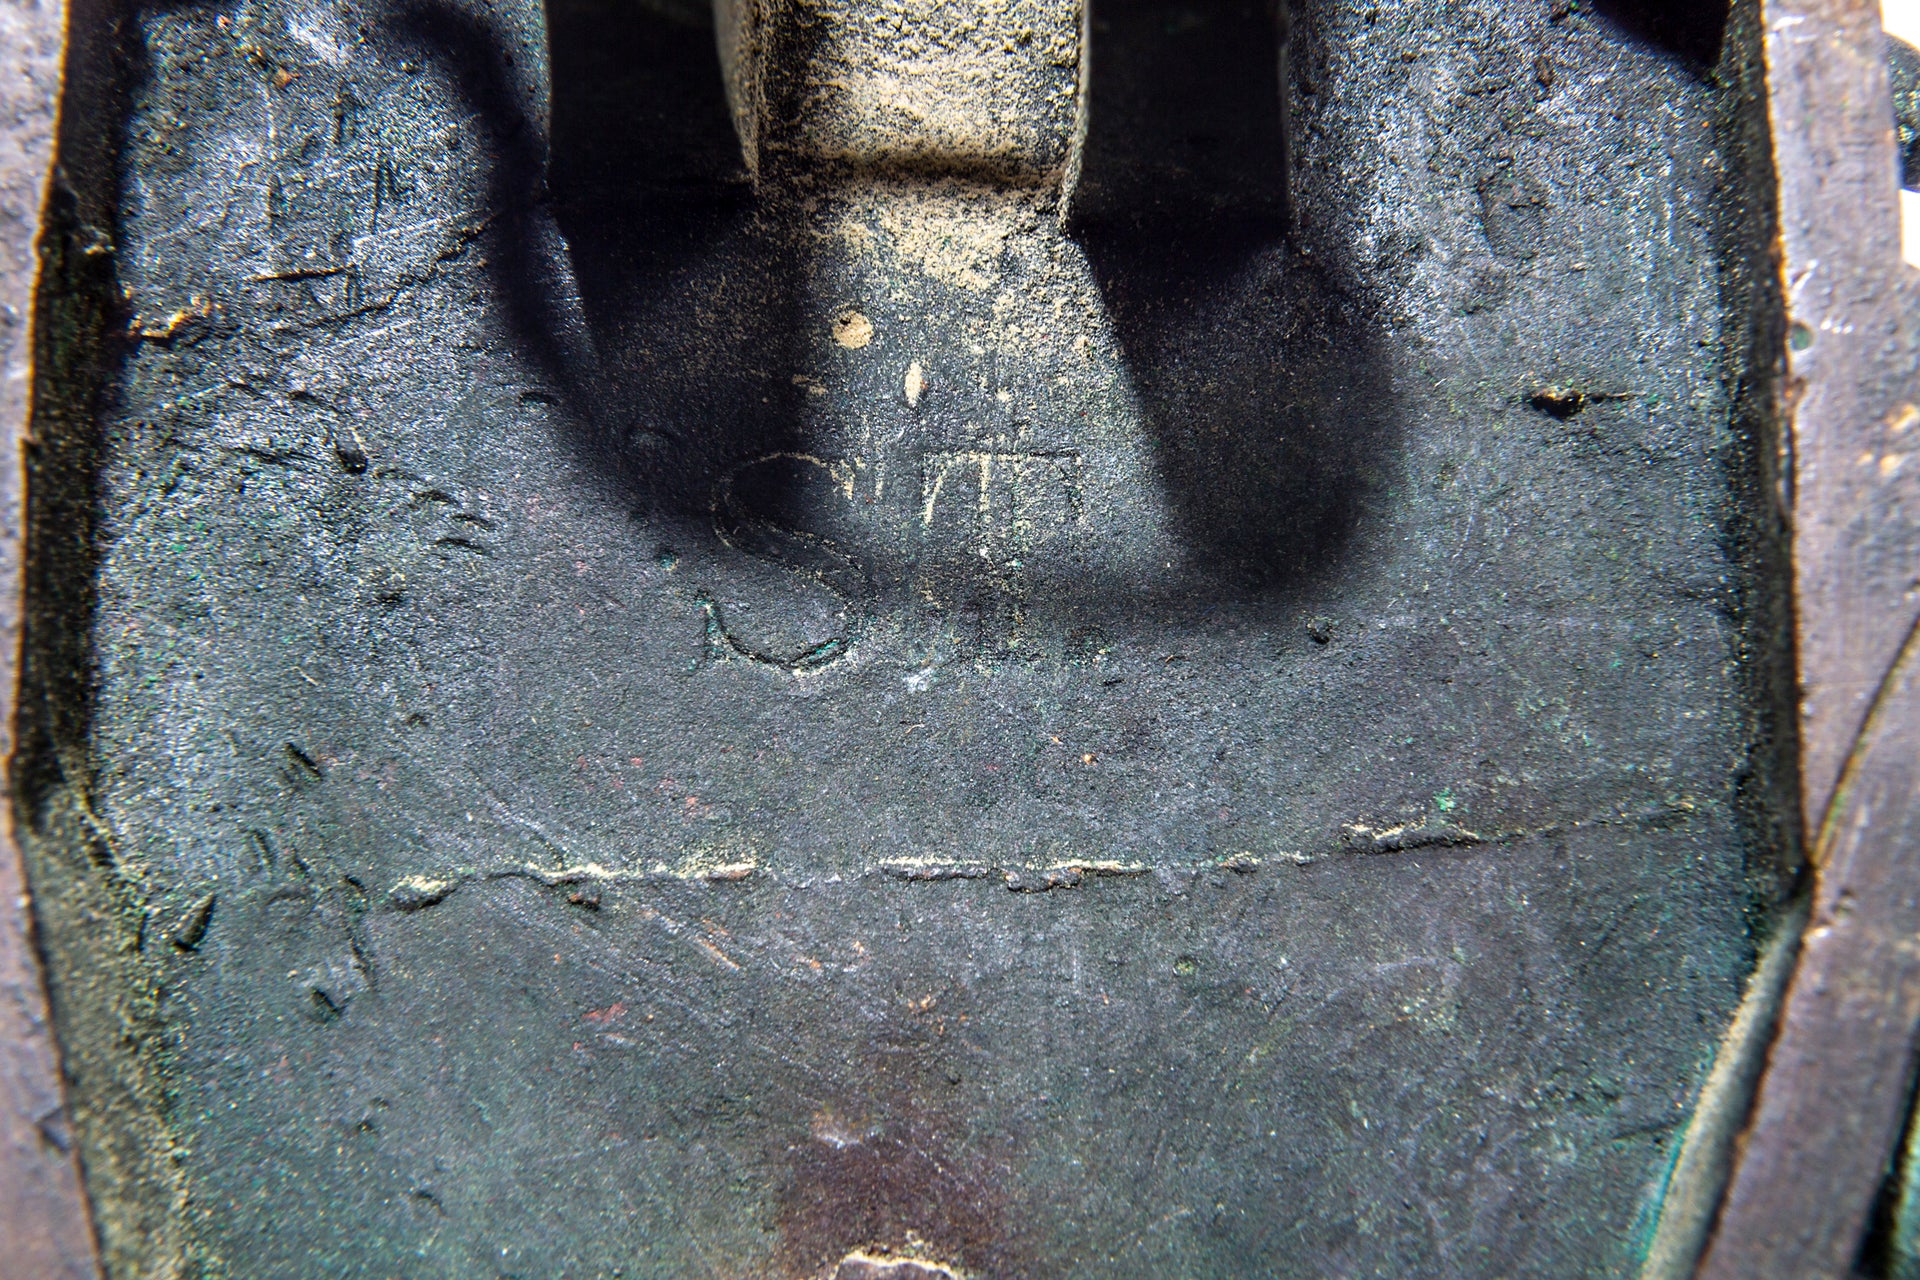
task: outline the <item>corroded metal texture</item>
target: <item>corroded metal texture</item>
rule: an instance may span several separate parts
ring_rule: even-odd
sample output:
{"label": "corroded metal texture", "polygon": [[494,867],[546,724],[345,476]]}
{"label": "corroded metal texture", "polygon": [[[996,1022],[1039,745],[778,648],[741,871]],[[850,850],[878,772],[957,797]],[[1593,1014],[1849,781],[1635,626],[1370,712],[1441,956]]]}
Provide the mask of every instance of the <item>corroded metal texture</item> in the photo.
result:
{"label": "corroded metal texture", "polygon": [[[0,816],[0,1271],[50,1280],[80,1280],[100,1274],[29,911],[25,876],[9,812]],[[21,452],[25,445],[32,353],[29,325],[41,213],[51,161],[62,48],[63,7],[58,4],[0,3],[0,48],[7,52],[0,74],[0,244],[0,760],[11,761],[21,604]]]}
{"label": "corroded metal texture", "polygon": [[[1787,855],[1765,813],[1776,778],[1757,439],[1741,415],[1740,160],[1710,43],[1664,45],[1609,6],[1296,4],[1290,31],[1264,5],[1148,6],[756,5],[722,14],[676,2],[281,4],[127,9],[97,132],[121,149],[75,180],[60,239],[73,329],[96,344],[46,396],[21,795],[90,1165],[114,1264],[128,1273],[905,1277],[1631,1274]],[[1211,52],[1245,39],[1294,123],[1221,132],[1243,87],[1208,84]],[[1127,80],[1196,127],[1126,127]]]}
{"label": "corroded metal texture", "polygon": [[1072,143],[1081,52],[1080,7],[1072,0],[989,0],[988,4],[894,0],[882,3],[719,0],[716,16],[729,95],[749,168],[772,183],[835,171],[866,173],[965,173],[1020,184],[1059,181]]}

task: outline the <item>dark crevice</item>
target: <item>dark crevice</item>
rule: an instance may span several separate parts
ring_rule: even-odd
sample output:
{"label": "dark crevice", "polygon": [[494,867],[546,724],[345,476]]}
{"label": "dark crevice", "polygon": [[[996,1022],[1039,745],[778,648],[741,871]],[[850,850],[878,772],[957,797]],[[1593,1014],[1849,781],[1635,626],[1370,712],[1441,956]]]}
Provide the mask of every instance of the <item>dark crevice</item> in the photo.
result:
{"label": "dark crevice", "polygon": [[409,5],[393,28],[403,42],[448,65],[465,100],[494,134],[489,269],[518,342],[559,394],[562,426],[581,465],[626,507],[694,542],[713,537],[706,527],[715,485],[736,466],[781,447],[803,392],[789,381],[804,242],[764,216],[747,182],[725,97],[710,15],[705,11],[591,0],[555,0],[547,9],[553,87],[550,142],[540,136],[512,80],[495,33],[461,7],[434,1]]}
{"label": "dark crevice", "polygon": [[1720,457],[1728,494],[1721,516],[1720,546],[1735,571],[1730,613],[1738,622],[1747,706],[1748,753],[1735,783],[1745,849],[1750,933],[1764,937],[1789,900],[1801,870],[1797,660],[1791,594],[1791,536],[1783,509],[1790,478],[1779,470],[1791,457],[1781,444],[1786,309],[1778,287],[1776,179],[1764,87],[1763,34],[1758,0],[1745,0],[1734,14],[1715,75],[1728,87],[1716,127],[1737,178],[1718,193],[1713,224],[1716,251],[1721,260],[1727,355],[1722,371],[1731,411],[1731,442]]}
{"label": "dark crevice", "polygon": [[1892,36],[1886,36],[1886,51],[1898,151],[1901,185],[1907,190],[1920,190],[1920,51],[1905,41]]}
{"label": "dark crevice", "polygon": [[1304,585],[1340,564],[1379,461],[1395,453],[1397,426],[1383,326],[1367,291],[1345,285],[1339,264],[1289,248],[1289,223],[1309,215],[1288,185],[1295,86],[1283,82],[1295,43],[1310,53],[1316,38],[1313,5],[1227,0],[1176,11],[1138,0],[1101,0],[1092,11],[1085,159],[1071,212],[1145,410],[1163,484],[1176,509],[1177,530],[1200,566],[1234,589],[1259,593]]}
{"label": "dark crevice", "polygon": [[1903,1125],[1868,1215],[1867,1225],[1853,1263],[1854,1276],[1867,1280],[1913,1280],[1920,1272],[1920,1194],[1920,1170],[1914,1167],[1913,1158],[1916,1152],[1915,1124],[1920,1122],[1912,1078],[1904,1086]]}
{"label": "dark crevice", "polygon": [[1147,0],[1090,0],[1083,67],[1086,129],[1068,213],[1075,224],[1199,218],[1283,224],[1288,212],[1288,122],[1291,86],[1286,83],[1290,26],[1285,0],[1212,0],[1174,7]]}
{"label": "dark crevice", "polygon": [[1630,35],[1662,49],[1703,70],[1711,67],[1719,61],[1730,12],[1730,0],[1594,0],[1593,9]]}

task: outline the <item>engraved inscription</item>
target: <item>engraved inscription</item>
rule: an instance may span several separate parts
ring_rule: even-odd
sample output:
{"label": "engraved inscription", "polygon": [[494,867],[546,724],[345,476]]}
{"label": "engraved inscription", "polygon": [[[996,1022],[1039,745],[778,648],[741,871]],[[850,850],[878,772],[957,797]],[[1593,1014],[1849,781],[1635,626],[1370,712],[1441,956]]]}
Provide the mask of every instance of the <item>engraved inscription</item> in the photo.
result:
{"label": "engraved inscription", "polygon": [[1078,523],[1082,516],[1081,479],[1082,459],[1076,452],[1004,452],[968,451],[930,453],[923,459],[921,528],[930,538],[952,533],[955,539],[968,541],[983,558],[1001,554],[1026,555],[1060,529]]}
{"label": "engraved inscription", "polygon": [[1076,451],[949,450],[927,452],[918,458],[919,494],[889,492],[886,475],[895,468],[863,457],[829,458],[798,452],[771,453],[732,469],[715,487],[711,507],[715,531],[726,546],[751,558],[728,582],[725,597],[704,596],[707,654],[748,658],[795,671],[814,670],[846,655],[884,601],[958,599],[968,619],[997,618],[994,634],[1009,631],[1020,615],[1019,573],[1084,522],[1083,457]]}

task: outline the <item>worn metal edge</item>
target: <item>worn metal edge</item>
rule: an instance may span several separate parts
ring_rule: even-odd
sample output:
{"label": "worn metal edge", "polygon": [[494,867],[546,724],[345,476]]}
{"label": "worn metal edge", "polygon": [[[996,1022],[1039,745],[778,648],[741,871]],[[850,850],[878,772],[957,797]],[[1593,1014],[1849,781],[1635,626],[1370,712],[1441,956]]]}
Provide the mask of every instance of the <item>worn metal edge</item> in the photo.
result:
{"label": "worn metal edge", "polygon": [[1849,1275],[1905,1118],[1920,1000],[1920,899],[1903,856],[1920,837],[1920,635],[1912,635],[1840,784],[1820,842],[1813,905],[1781,1017],[1718,1226],[1698,1274],[1713,1279]]}
{"label": "worn metal edge", "polygon": [[[0,782],[10,791],[21,656],[24,573],[24,461],[33,378],[33,301],[38,283],[42,218],[49,192],[66,32],[65,0],[9,0],[0,10],[0,44],[10,55],[0,73],[0,106],[7,110],[0,136],[0,210],[8,215],[0,232]],[[7,1274],[51,1280],[74,1280],[101,1275],[96,1235],[87,1203],[35,931],[22,854],[10,806],[0,805],[0,1036],[0,1257]]]}
{"label": "worn metal edge", "polygon": [[1668,1176],[1655,1232],[1639,1274],[1640,1280],[1688,1280],[1704,1253],[1719,1205],[1730,1179],[1733,1156],[1747,1118],[1769,1042],[1775,1034],[1782,994],[1790,977],[1810,908],[1803,896],[1790,906],[1762,951],[1735,1017],[1725,1032]]}
{"label": "worn metal edge", "polygon": [[1730,1179],[1810,911],[1799,762],[1800,698],[1794,630],[1791,545],[1792,449],[1785,433],[1787,327],[1780,240],[1778,188],[1766,64],[1763,0],[1734,0],[1728,7],[1719,59],[1711,73],[1720,98],[1718,133],[1732,166],[1720,207],[1724,368],[1743,465],[1734,479],[1741,504],[1729,541],[1743,552],[1742,650],[1752,705],[1742,804],[1748,833],[1749,927],[1757,945],[1754,963],[1735,1014],[1705,1062],[1689,1120],[1653,1192],[1654,1212],[1641,1246],[1637,1280],[1687,1280],[1705,1252]]}
{"label": "worn metal edge", "polygon": [[[1777,179],[1780,275],[1788,322],[1781,407],[1788,508],[1793,515],[1794,642],[1799,666],[1803,817],[1812,831],[1810,908],[1793,966],[1749,1114],[1731,1149],[1734,1163],[1697,1271],[1681,1250],[1661,1257],[1662,1275],[1734,1280],[1845,1275],[1853,1268],[1906,1111],[1920,1002],[1920,881],[1909,853],[1920,829],[1920,654],[1909,575],[1920,554],[1915,527],[1899,513],[1916,495],[1900,435],[1920,421],[1909,318],[1920,295],[1900,257],[1892,120],[1877,4],[1867,0],[1766,0],[1762,7],[1768,114]],[[1706,1215],[1689,1204],[1675,1223],[1697,1235]]]}

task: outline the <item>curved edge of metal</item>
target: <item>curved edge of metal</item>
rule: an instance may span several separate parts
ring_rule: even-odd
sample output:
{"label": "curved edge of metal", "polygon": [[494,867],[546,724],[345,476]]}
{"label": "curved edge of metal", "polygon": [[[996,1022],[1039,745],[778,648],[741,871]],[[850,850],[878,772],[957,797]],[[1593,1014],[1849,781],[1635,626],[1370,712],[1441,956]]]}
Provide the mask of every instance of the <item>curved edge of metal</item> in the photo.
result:
{"label": "curved edge of metal", "polygon": [[1780,999],[1795,961],[1808,913],[1804,896],[1791,903],[1761,952],[1741,1003],[1722,1040],[1671,1169],[1656,1228],[1639,1273],[1640,1280],[1683,1280],[1692,1275],[1704,1252],[1730,1176],[1732,1162],[1777,1023]]}
{"label": "curved edge of metal", "polygon": [[[8,55],[0,69],[0,221],[0,784],[10,785],[22,622],[24,454],[29,441],[33,346],[32,324],[42,216],[49,185],[64,55],[66,6],[62,0],[0,0],[0,46]],[[0,1271],[50,1280],[97,1280],[102,1270],[83,1182],[37,944],[23,861],[9,806],[0,806],[0,1259]]]}
{"label": "curved edge of metal", "polygon": [[1876,0],[1764,0],[1761,6],[1767,104],[1778,204],[1778,267],[1786,314],[1779,406],[1791,528],[1803,815],[1812,838],[1806,922],[1745,1127],[1729,1145],[1733,1166],[1696,1274],[1708,1280],[1762,1280],[1851,1274],[1904,1120],[1920,1014],[1920,837],[1920,482],[1920,276],[1901,263],[1894,128]]}

